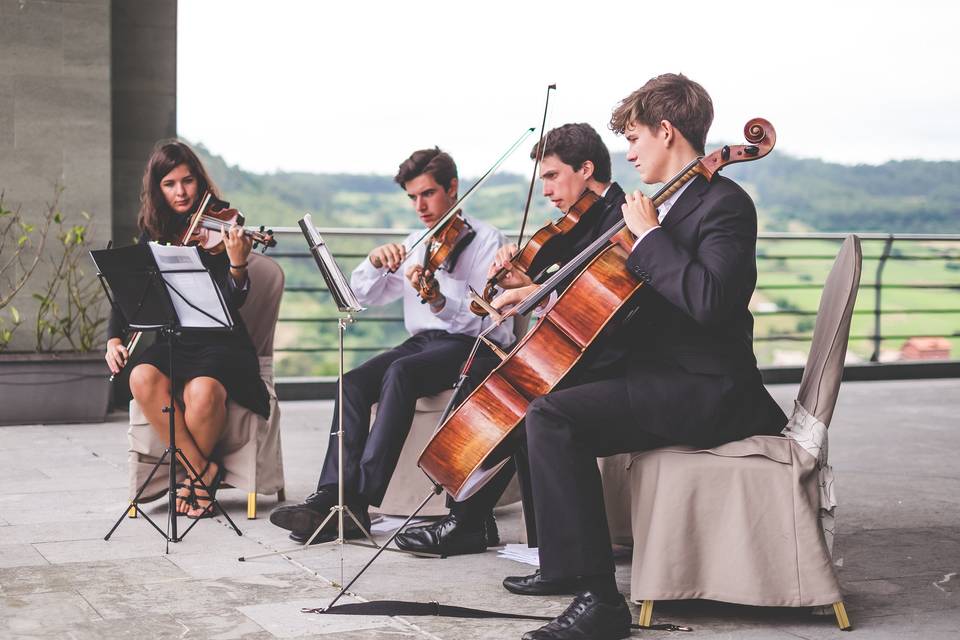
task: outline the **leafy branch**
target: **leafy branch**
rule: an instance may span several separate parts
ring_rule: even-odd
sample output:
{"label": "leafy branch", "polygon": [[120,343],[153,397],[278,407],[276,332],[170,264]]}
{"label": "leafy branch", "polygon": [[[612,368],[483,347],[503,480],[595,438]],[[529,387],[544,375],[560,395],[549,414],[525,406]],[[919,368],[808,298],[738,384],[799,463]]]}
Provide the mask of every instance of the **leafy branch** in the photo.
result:
{"label": "leafy branch", "polygon": [[0,256],[9,256],[0,263],[0,310],[9,306],[9,327],[7,318],[0,314],[0,351],[4,350],[12,339],[14,332],[22,322],[21,314],[11,303],[14,298],[27,283],[41,261],[52,222],[60,223],[59,200],[62,188],[56,187],[53,202],[49,203],[40,223],[40,228],[25,221],[18,206],[16,210],[9,210],[4,205],[4,192],[0,191]]}
{"label": "leafy branch", "polygon": [[107,319],[102,312],[104,293],[96,278],[89,278],[83,268],[90,243],[87,236],[90,225],[90,215],[82,211],[86,223],[66,226],[61,218],[55,219],[58,229],[57,237],[63,249],[57,258],[50,258],[51,273],[41,292],[32,295],[39,303],[35,324],[36,349],[40,352],[50,352],[68,345],[70,350],[85,352],[92,350],[97,346],[100,331]]}

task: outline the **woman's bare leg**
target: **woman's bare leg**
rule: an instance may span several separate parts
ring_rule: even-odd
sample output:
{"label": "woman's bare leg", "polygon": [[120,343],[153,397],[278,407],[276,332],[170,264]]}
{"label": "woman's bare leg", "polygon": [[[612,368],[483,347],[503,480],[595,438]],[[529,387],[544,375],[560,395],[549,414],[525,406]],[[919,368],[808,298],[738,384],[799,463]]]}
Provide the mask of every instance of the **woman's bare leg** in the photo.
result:
{"label": "woman's bare leg", "polygon": [[[200,451],[208,458],[222,435],[226,420],[226,409],[227,393],[222,384],[212,377],[198,377],[188,381],[184,389],[185,419],[187,427]],[[201,487],[195,485],[194,490],[198,499],[196,507],[190,510],[189,515],[196,517],[202,514],[209,505],[209,500],[204,500],[207,494]],[[218,464],[211,462],[206,469],[202,466],[196,468],[197,472],[203,474],[203,484],[209,487],[218,470]]]}
{"label": "woman's bare leg", "polygon": [[[162,372],[151,364],[139,364],[130,373],[130,387],[133,395],[151,426],[162,442],[169,445],[169,417],[162,409],[168,405],[170,398],[170,379]],[[206,464],[206,455],[198,446],[186,425],[185,412],[179,405],[175,414],[175,431],[176,445],[184,454],[187,459],[199,472]],[[190,506],[184,499],[178,499],[177,504],[177,511],[186,514]]]}

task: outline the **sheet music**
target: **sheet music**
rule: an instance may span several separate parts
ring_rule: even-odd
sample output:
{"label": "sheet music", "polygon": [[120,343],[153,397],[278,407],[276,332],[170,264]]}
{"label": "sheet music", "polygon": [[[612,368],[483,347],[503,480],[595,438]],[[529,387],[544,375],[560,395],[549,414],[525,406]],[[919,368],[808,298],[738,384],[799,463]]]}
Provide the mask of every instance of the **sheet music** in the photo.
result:
{"label": "sheet music", "polygon": [[[162,245],[151,241],[148,245],[170,291],[170,297],[179,319],[180,325],[184,328],[213,328],[232,327],[233,323],[221,301],[222,295],[208,272],[189,272],[193,270],[202,270],[206,269],[201,260],[197,248],[193,246],[184,246]],[[185,273],[174,273],[177,271],[188,271]]]}
{"label": "sheet music", "polygon": [[352,289],[349,283],[313,224],[310,214],[306,214],[303,218],[299,220],[299,224],[319,268],[338,307],[341,312],[358,312],[364,310]]}

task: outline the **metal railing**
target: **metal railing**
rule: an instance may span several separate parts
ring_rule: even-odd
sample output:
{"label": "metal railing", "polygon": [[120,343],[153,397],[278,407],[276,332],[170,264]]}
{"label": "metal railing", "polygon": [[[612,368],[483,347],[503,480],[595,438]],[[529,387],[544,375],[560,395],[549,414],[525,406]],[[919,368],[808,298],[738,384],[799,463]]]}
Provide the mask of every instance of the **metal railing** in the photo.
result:
{"label": "metal railing", "polygon": [[[851,349],[859,343],[863,359],[876,362],[884,358],[883,345],[919,336],[949,339],[954,349],[960,348],[960,235],[858,233],[863,245],[863,275],[850,338]],[[760,233],[758,240],[758,282],[752,311],[756,320],[755,349],[763,352],[765,345],[809,343],[823,280],[846,233]],[[284,354],[336,352],[335,343],[303,345],[283,336],[305,332],[291,327],[330,323],[329,335],[333,337],[338,316],[297,227],[274,228],[279,246],[269,254],[282,263],[287,273],[286,294],[279,321],[278,375],[284,375]],[[414,229],[390,229],[320,228],[321,233],[346,274],[376,245],[405,237]],[[399,305],[362,314],[362,323],[377,323],[395,336],[402,333],[402,317]],[[353,354],[380,352],[398,343],[358,343],[353,339],[345,350]],[[296,296],[312,299],[312,304],[294,301]],[[919,268],[915,265],[942,265],[938,268]],[[516,238],[516,230],[505,234]],[[792,331],[786,325],[795,320]]]}

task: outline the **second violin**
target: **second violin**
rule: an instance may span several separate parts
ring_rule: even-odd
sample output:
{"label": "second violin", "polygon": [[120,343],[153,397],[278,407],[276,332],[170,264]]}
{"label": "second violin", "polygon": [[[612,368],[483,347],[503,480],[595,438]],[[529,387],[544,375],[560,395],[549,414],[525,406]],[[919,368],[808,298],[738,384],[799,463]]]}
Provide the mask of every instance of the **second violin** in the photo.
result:
{"label": "second violin", "polygon": [[424,258],[420,275],[420,292],[421,302],[425,303],[435,299],[439,292],[438,284],[434,275],[438,270],[443,269],[452,271],[460,254],[469,244],[474,239],[475,233],[471,226],[462,218],[459,210],[451,219],[433,235],[425,247]]}
{"label": "second violin", "polygon": [[[586,189],[573,205],[562,215],[539,229],[510,260],[512,267],[529,276],[535,283],[541,281],[551,267],[555,266],[560,258],[567,253],[561,247],[564,237],[574,231],[581,223],[592,217],[587,215],[602,198],[591,190]],[[499,292],[498,286],[509,272],[506,268],[500,268],[487,282],[482,297],[486,302],[490,302]],[[487,310],[475,303],[471,303],[471,309],[475,314],[483,316],[487,314]]]}

